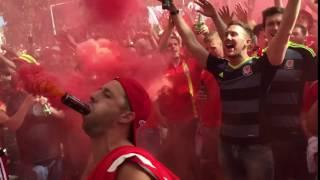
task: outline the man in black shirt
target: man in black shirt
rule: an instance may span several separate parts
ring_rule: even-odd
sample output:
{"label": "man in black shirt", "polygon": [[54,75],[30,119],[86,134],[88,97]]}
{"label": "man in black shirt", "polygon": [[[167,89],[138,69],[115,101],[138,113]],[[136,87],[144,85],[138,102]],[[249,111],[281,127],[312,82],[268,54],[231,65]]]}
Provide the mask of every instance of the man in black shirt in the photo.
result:
{"label": "man in black shirt", "polygon": [[[307,180],[311,178],[308,173],[306,159],[306,152],[307,140],[304,135],[300,118],[302,107],[302,99],[305,82],[317,80],[317,62],[314,58],[315,54],[313,50],[301,44],[296,44],[289,41],[288,46],[282,65],[276,73],[266,100],[265,116],[266,122],[265,128],[268,131],[271,139],[275,165],[275,180],[286,180],[290,178]],[[263,23],[267,40],[271,41],[278,32],[279,26],[285,22],[283,12],[284,14],[284,9],[279,7],[270,7],[263,11]]]}
{"label": "man in black shirt", "polygon": [[[169,8],[172,18],[179,32],[188,48],[201,65],[215,75],[220,84],[223,112],[221,134],[221,142],[220,149],[222,164],[227,179],[266,180],[273,180],[273,162],[271,149],[265,143],[261,135],[260,118],[261,106],[262,100],[277,69],[276,65],[281,65],[287,48],[287,43],[297,17],[301,1],[299,0],[290,0],[287,6],[284,17],[284,21],[274,39],[269,43],[270,47],[264,55],[260,58],[250,58],[247,53],[252,39],[252,33],[250,29],[240,23],[232,23],[227,26],[223,42],[224,44],[224,54],[228,60],[221,59],[211,56],[208,51],[203,48],[196,39],[193,33],[180,15],[176,7],[173,5]],[[202,14],[206,16],[213,17],[213,6],[207,1],[201,0],[198,3],[203,10]]]}

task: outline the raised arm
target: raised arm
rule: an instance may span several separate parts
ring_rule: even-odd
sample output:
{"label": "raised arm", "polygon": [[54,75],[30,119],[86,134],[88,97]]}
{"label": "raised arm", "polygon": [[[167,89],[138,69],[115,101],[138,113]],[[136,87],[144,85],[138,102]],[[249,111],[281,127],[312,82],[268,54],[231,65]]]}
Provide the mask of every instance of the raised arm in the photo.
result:
{"label": "raised arm", "polygon": [[301,2],[301,0],[289,0],[285,10],[281,24],[277,33],[276,34],[269,43],[268,46],[267,53],[266,51],[269,60],[271,64],[275,65],[279,65],[282,64],[285,54],[287,50],[287,46],[289,39],[294,27],[299,13]]}
{"label": "raised arm", "polygon": [[14,69],[16,69],[16,65],[10,60],[4,56],[0,54],[0,61],[8,67],[8,68],[16,70]]}
{"label": "raised arm", "polygon": [[274,5],[278,7],[284,7],[283,2],[282,0],[274,0]]}
{"label": "raised arm", "polygon": [[221,39],[224,37],[224,32],[226,28],[226,24],[225,23],[216,10],[211,3],[205,0],[199,0],[194,2],[199,5],[202,9],[202,10],[198,11],[205,16],[210,17],[213,21],[215,25],[217,31]]}
{"label": "raised arm", "polygon": [[174,28],[174,24],[171,18],[171,16],[168,22],[168,24],[160,38],[158,48],[159,46],[159,51],[162,52],[167,48],[168,42],[169,39],[171,34],[172,34]]}
{"label": "raised arm", "polygon": [[318,5],[313,1],[315,0],[307,0],[307,4],[310,9],[315,13],[319,12],[318,11]]}
{"label": "raised arm", "polygon": [[183,41],[191,53],[198,61],[200,65],[204,68],[206,67],[208,55],[209,55],[209,52],[198,42],[196,37],[192,30],[188,25],[183,18],[178,12],[179,12],[177,8],[176,8],[174,4],[173,3],[169,10],[171,12],[171,16],[174,23]]}
{"label": "raised arm", "polygon": [[14,131],[15,131],[20,128],[20,127],[23,123],[26,115],[33,103],[34,103],[33,98],[31,95],[28,95],[25,99],[20,106],[18,110],[13,116],[8,118],[8,120],[3,124],[6,126],[10,129]]}
{"label": "raised arm", "polygon": [[153,28],[151,28],[150,31],[150,37],[149,35],[150,42],[152,46],[154,49],[158,49],[159,43],[158,45],[159,37],[158,35]]}

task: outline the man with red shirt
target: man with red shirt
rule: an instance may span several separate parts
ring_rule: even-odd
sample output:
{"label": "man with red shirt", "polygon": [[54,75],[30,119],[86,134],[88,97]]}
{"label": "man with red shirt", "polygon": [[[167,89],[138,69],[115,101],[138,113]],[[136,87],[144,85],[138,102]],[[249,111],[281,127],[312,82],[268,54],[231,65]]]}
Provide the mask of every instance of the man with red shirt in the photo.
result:
{"label": "man with red shirt", "polygon": [[[213,159],[216,159],[216,141],[217,133],[221,120],[221,109],[219,91],[218,85],[212,75],[202,69],[195,60],[187,56],[187,52],[183,52],[181,38],[173,33],[173,25],[169,21],[168,29],[164,31],[160,40],[160,48],[166,56],[170,63],[166,73],[166,77],[172,85],[161,90],[157,103],[161,114],[166,121],[162,124],[167,131],[165,139],[163,141],[160,154],[160,158],[166,166],[170,167],[181,179],[191,180],[200,178],[202,170],[209,168],[214,171]],[[206,178],[214,179],[213,176],[206,174]],[[210,162],[208,163],[208,157]],[[210,153],[205,153],[211,151]]]}
{"label": "man with red shirt", "polygon": [[113,80],[103,86],[91,96],[90,108],[91,112],[84,117],[83,128],[87,135],[91,138],[92,144],[92,153],[82,179],[88,178],[90,180],[110,180],[114,179],[121,180],[149,180],[153,179],[168,180],[172,180],[179,179],[151,155],[142,149],[135,147],[136,139],[136,130],[145,123],[150,113],[151,103],[150,99],[147,93],[141,85],[133,79],[121,77]]}

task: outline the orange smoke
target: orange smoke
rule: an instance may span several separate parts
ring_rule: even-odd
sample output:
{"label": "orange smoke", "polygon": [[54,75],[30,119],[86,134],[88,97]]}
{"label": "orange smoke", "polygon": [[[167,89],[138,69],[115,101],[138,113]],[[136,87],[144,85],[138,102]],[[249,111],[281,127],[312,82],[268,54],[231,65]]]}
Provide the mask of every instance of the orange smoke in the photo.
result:
{"label": "orange smoke", "polygon": [[48,98],[53,105],[57,107],[57,106],[61,107],[60,98],[65,94],[56,76],[47,72],[40,66],[38,66],[30,64],[23,64],[19,69],[17,73],[18,77],[17,76],[18,80],[17,84],[18,88],[24,89],[26,91],[31,94],[43,96]]}
{"label": "orange smoke", "polygon": [[39,87],[39,91],[41,94],[45,94],[56,97],[62,97],[65,93],[55,84],[53,83],[55,82],[47,81],[41,81]]}

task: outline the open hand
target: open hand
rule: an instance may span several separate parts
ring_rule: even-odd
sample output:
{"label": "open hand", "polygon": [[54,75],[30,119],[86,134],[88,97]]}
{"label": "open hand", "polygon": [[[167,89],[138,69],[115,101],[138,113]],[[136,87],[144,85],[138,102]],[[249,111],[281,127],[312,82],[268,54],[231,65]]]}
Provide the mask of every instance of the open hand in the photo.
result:
{"label": "open hand", "polygon": [[244,23],[248,23],[248,8],[244,7],[239,3],[238,2],[235,6],[235,14],[239,21],[243,22]]}
{"label": "open hand", "polygon": [[228,6],[224,6],[220,9],[219,10],[219,15],[221,18],[225,23],[226,24],[230,24],[228,23],[232,22],[234,15],[233,11],[231,14],[230,11],[230,10]]}
{"label": "open hand", "polygon": [[215,12],[215,10],[213,6],[209,1],[205,0],[198,0],[194,2],[200,6],[202,10],[196,10],[200,13],[205,16],[210,17],[214,16]]}

